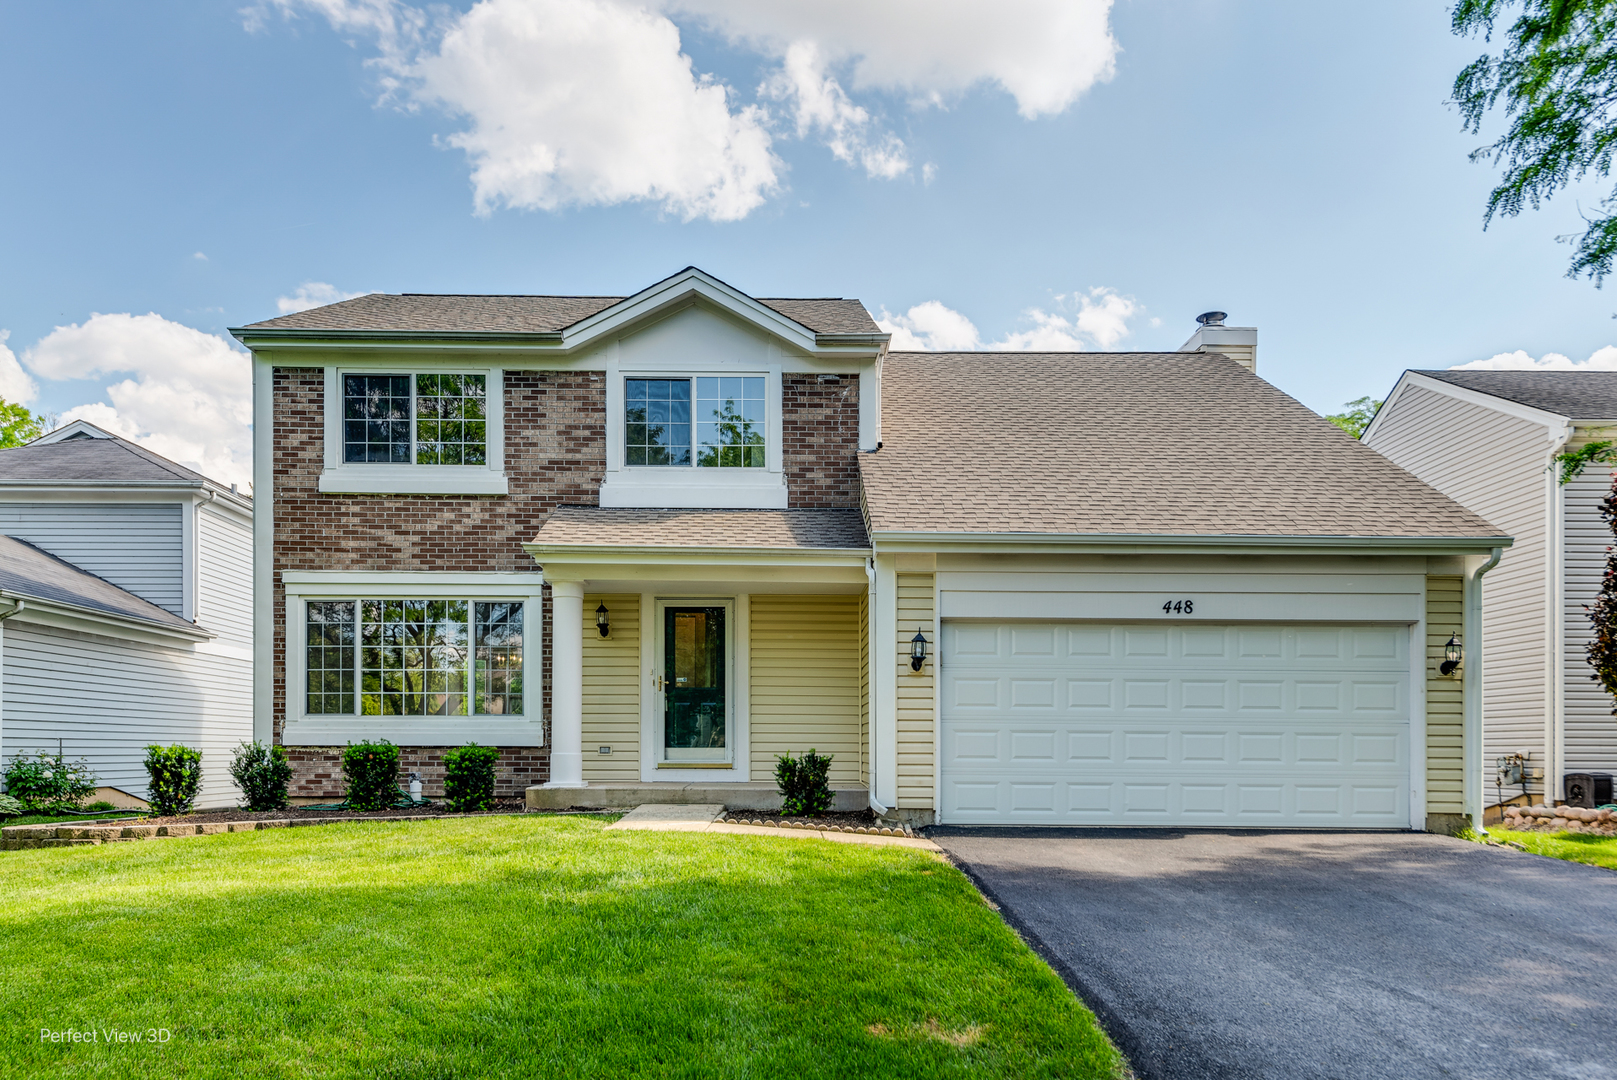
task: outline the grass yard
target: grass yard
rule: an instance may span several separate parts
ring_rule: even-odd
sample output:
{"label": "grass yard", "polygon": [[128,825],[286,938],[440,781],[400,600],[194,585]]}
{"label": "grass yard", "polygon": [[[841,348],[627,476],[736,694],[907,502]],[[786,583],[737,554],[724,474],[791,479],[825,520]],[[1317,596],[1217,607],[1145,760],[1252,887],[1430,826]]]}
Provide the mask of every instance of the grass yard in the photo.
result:
{"label": "grass yard", "polygon": [[1518,843],[1531,853],[1617,870],[1617,837],[1606,837],[1572,833],[1546,833],[1509,830],[1501,826],[1492,826],[1487,830],[1490,837],[1501,842],[1508,841]]}
{"label": "grass yard", "polygon": [[[605,831],[603,819],[535,817],[330,826],[0,854],[0,1076],[12,1077],[362,1077],[432,1080],[477,1077],[1118,1077],[1126,1068],[1089,1013],[999,919],[958,871],[917,851],[766,837]],[[105,1032],[168,1029],[169,1042],[107,1044]],[[41,1042],[41,1029],[97,1031],[100,1042]]]}

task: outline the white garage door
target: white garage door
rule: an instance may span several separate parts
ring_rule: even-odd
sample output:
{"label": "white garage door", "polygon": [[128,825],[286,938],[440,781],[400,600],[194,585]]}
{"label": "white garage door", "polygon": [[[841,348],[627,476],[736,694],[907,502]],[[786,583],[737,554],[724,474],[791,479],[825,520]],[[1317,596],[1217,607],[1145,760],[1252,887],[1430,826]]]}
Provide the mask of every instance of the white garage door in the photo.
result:
{"label": "white garage door", "polygon": [[1409,629],[1405,627],[1150,625],[945,622],[943,627],[941,756],[942,820],[952,824],[1008,824],[1332,827],[1409,827]]}

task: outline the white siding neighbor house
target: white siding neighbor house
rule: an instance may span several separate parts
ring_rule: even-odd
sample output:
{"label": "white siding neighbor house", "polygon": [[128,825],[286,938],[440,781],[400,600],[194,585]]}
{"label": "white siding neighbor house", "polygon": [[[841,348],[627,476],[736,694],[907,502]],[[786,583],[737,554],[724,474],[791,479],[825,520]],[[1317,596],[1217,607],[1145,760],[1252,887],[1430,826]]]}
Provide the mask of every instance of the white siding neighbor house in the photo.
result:
{"label": "white siding neighbor house", "polygon": [[1216,312],[1174,353],[898,353],[858,300],[758,298],[690,267],[629,296],[369,295],[232,330],[255,355],[256,732],[288,748],[297,798],[329,800],[343,742],[385,736],[433,791],[444,749],[470,741],[500,747],[498,792],[543,808],[693,800],[761,810],[780,804],[771,775],[777,754],[828,751],[837,804],[907,821],[953,824],[1451,829],[1481,815],[1478,663],[1440,671],[1450,634],[1480,643],[1479,581],[1510,535],[1339,431],[1257,376],[1256,330],[1225,326]]}
{"label": "white siding neighbor house", "polygon": [[103,785],[102,796],[120,804],[145,799],[147,778],[142,762],[147,743],[182,743],[202,750],[204,777],[198,806],[233,805],[237,792],[226,770],[236,744],[252,737],[251,499],[86,422],[75,422],[20,448],[0,450],[0,752],[5,758],[45,751],[88,761]]}
{"label": "white siding neighbor house", "polygon": [[1497,759],[1514,753],[1528,757],[1528,792],[1536,797],[1565,798],[1564,778],[1567,773],[1617,772],[1617,728],[1612,699],[1592,679],[1585,652],[1591,633],[1587,607],[1595,600],[1612,537],[1597,508],[1611,488],[1614,474],[1608,466],[1592,465],[1564,486],[1552,458],[1595,439],[1617,438],[1617,372],[1433,370],[1404,372],[1363,437],[1366,444],[1516,538],[1488,578],[1484,604],[1484,758],[1481,780],[1489,803],[1521,797],[1522,787],[1496,784]]}

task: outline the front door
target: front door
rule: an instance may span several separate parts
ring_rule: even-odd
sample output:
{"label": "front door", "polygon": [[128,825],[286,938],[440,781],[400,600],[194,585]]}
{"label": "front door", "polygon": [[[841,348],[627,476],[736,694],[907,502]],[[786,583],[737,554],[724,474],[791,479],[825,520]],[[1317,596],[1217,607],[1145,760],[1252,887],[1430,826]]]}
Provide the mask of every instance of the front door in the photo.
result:
{"label": "front door", "polygon": [[727,674],[725,606],[672,606],[663,608],[663,672],[661,680],[664,694],[663,761],[672,764],[721,764],[730,761],[729,712],[726,696]]}

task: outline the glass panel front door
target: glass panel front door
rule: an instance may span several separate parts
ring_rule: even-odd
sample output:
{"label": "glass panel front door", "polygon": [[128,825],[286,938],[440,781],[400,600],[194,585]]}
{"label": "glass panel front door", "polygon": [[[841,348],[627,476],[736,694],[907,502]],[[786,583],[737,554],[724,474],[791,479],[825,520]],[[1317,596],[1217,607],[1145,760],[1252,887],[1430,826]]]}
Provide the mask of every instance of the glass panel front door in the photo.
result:
{"label": "glass panel front door", "polygon": [[664,608],[664,761],[721,762],[728,759],[727,705],[726,700],[725,607],[690,606]]}

